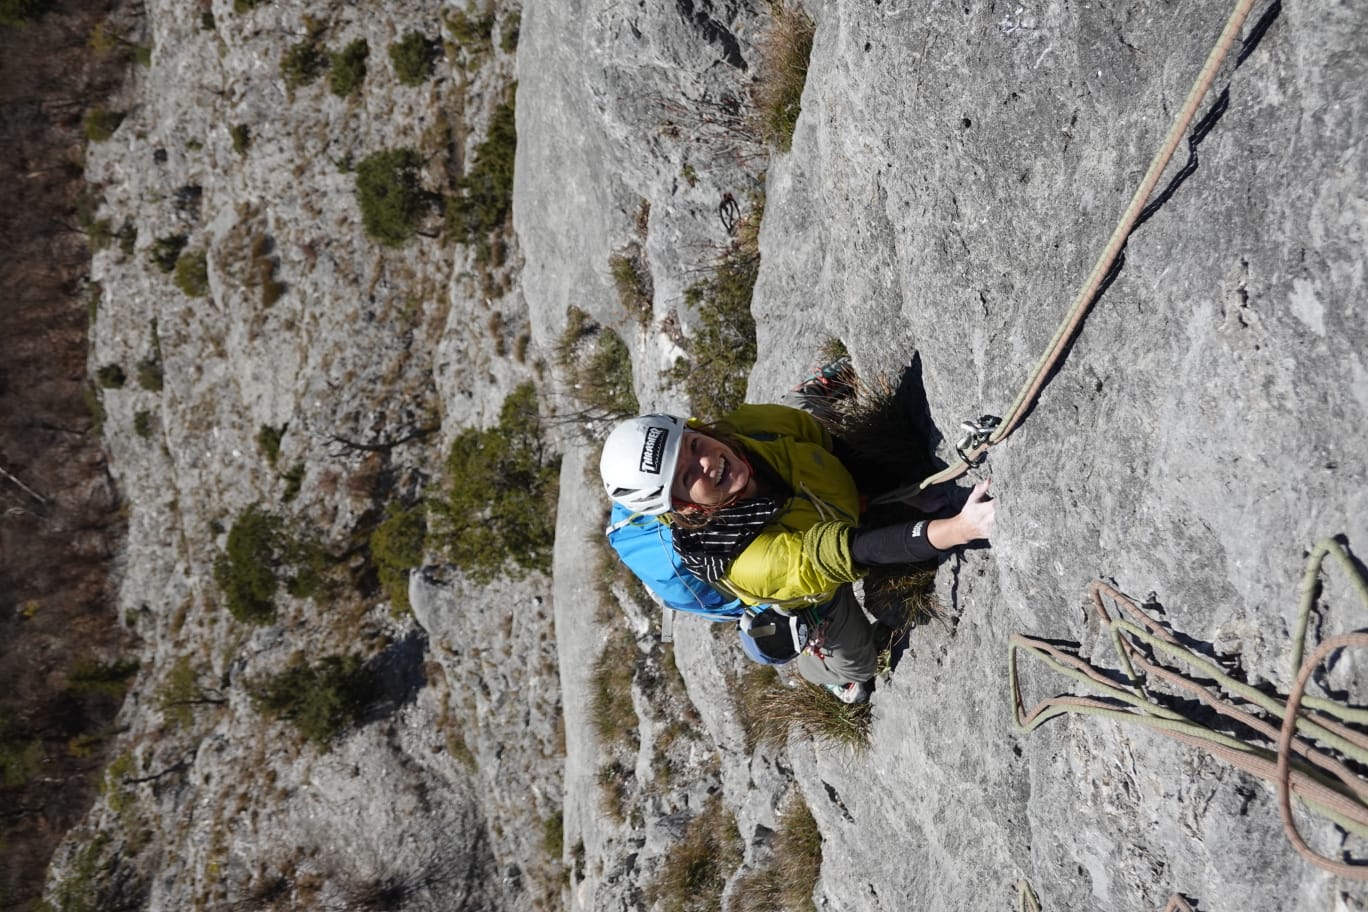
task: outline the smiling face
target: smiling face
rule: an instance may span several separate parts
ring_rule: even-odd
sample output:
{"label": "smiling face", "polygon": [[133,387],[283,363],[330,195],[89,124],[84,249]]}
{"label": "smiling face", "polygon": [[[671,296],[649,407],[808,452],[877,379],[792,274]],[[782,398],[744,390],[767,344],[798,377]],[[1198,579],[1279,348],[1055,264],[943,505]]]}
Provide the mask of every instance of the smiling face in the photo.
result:
{"label": "smiling face", "polygon": [[754,479],[749,465],[728,445],[707,435],[687,430],[681,444],[671,492],[672,497],[678,505],[686,502],[707,506],[718,506],[726,504],[742,496],[754,493]]}

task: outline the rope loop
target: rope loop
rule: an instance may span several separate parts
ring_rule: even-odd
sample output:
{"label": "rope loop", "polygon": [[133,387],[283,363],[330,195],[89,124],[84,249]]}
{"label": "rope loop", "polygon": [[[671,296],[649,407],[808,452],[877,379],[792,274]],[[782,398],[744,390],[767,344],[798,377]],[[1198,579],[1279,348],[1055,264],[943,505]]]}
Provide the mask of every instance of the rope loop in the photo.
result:
{"label": "rope loop", "polygon": [[[1008,675],[1014,722],[1019,731],[1029,732],[1061,714],[1074,713],[1136,724],[1202,749],[1275,787],[1283,828],[1294,849],[1309,862],[1342,877],[1368,881],[1368,860],[1338,860],[1314,851],[1300,834],[1292,814],[1291,795],[1352,834],[1368,840],[1368,780],[1360,771],[1368,766],[1368,708],[1347,706],[1305,693],[1310,679],[1332,654],[1347,648],[1368,648],[1368,632],[1355,632],[1327,638],[1306,661],[1302,662],[1308,619],[1317,601],[1321,571],[1326,558],[1335,559],[1368,614],[1368,583],[1341,540],[1330,538],[1319,543],[1310,555],[1303,581],[1293,653],[1296,679],[1288,697],[1282,701],[1233,677],[1217,662],[1189,649],[1132,599],[1100,580],[1090,585],[1091,611],[1111,638],[1125,681],[1049,641],[1017,633],[1009,640]],[[1051,669],[1086,685],[1096,696],[1067,694],[1048,698],[1027,711],[1023,700],[1018,665],[1022,654],[1036,659]],[[1249,732],[1240,737],[1213,730],[1179,709],[1184,699],[1197,701]],[[1149,691],[1155,684],[1165,684],[1176,699],[1160,699]]]}

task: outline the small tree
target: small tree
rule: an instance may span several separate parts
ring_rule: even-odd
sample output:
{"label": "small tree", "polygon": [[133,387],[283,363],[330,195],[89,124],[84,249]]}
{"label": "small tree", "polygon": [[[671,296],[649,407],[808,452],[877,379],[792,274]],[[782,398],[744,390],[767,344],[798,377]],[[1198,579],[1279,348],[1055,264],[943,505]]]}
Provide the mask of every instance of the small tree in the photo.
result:
{"label": "small tree", "polygon": [[494,111],[486,138],[476,149],[472,167],[458,182],[458,195],[449,202],[447,213],[447,230],[459,241],[476,244],[481,261],[487,258],[489,250],[487,234],[503,225],[511,211],[517,139],[514,106],[509,102],[499,105]]}
{"label": "small tree", "polygon": [[410,31],[398,42],[389,46],[388,52],[395,70],[396,77],[401,84],[412,86],[420,85],[432,75],[440,49],[440,44],[417,31]]}
{"label": "small tree", "polygon": [[84,121],[84,131],[87,138],[93,142],[103,142],[111,138],[126,116],[124,112],[112,111],[101,108],[95,108],[88,112]]}
{"label": "small tree", "polygon": [[117,363],[112,363],[100,367],[96,373],[96,377],[101,387],[108,389],[120,389],[124,387],[127,378],[124,369]]}
{"label": "small tree", "polygon": [[169,274],[174,271],[181,254],[189,241],[184,234],[175,234],[157,238],[148,253],[149,260],[159,271]]}
{"label": "small tree", "polygon": [[307,39],[289,47],[281,57],[281,74],[288,89],[293,90],[314,82],[328,65],[328,57],[312,36]]}
{"label": "small tree", "polygon": [[535,387],[525,382],[510,395],[502,407],[498,427],[488,431],[469,429],[457,436],[446,464],[447,497],[431,504],[433,527],[430,539],[477,582],[488,582],[502,571],[516,577],[530,570],[549,571],[554,534],[555,496],[559,478],[560,460],[548,452],[543,440]]}
{"label": "small tree", "polygon": [[296,663],[280,673],[250,685],[252,699],[259,709],[274,717],[292,722],[306,738],[324,747],[359,718],[376,685],[375,675],[365,668],[359,656],[325,656],[317,664]]}
{"label": "small tree", "polygon": [[368,234],[386,246],[398,247],[416,234],[419,222],[430,204],[430,198],[422,189],[419,178],[422,161],[417,152],[409,147],[373,153],[357,166],[356,189],[364,227]]}
{"label": "small tree", "polygon": [[357,39],[349,44],[340,52],[331,54],[330,88],[333,94],[339,97],[347,97],[359,90],[367,72],[368,44],[365,39]]}
{"label": "small tree", "polygon": [[203,250],[182,253],[176,261],[174,272],[174,283],[186,295],[193,298],[203,297],[208,293],[209,283],[207,264],[207,253]]}
{"label": "small tree", "polygon": [[409,571],[420,566],[424,556],[426,528],[423,506],[414,506],[406,509],[392,503],[386,510],[386,518],[370,536],[369,544],[371,556],[376,568],[378,578],[396,613],[408,613],[411,609],[408,596],[408,583]]}
{"label": "small tree", "polygon": [[224,593],[228,609],[234,618],[247,623],[260,624],[269,623],[275,619],[275,597],[279,584],[278,571],[285,545],[282,520],[253,504],[238,517],[229,532],[226,553],[215,563],[215,579]]}

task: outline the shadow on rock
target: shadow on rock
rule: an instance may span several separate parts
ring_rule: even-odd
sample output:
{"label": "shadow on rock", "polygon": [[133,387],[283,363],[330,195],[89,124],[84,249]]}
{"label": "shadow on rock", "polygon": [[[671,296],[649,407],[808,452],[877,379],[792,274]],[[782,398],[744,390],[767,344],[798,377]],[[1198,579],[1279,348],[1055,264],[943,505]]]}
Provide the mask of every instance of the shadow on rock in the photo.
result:
{"label": "shadow on rock", "polygon": [[403,638],[393,643],[368,663],[368,671],[373,675],[376,686],[373,699],[368,705],[361,719],[363,725],[388,717],[405,704],[411,702],[426,684],[425,665],[428,647],[428,636],[421,631],[413,631]]}

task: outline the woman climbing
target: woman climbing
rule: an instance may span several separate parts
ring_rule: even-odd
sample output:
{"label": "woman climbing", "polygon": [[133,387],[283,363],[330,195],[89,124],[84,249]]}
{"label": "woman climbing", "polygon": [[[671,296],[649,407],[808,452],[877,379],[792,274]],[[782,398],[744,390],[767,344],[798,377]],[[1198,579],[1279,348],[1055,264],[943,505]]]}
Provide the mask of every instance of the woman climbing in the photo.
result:
{"label": "woman climbing", "polygon": [[609,497],[637,513],[663,517],[672,525],[674,546],[686,566],[697,576],[753,606],[772,605],[784,613],[806,617],[811,632],[797,664],[801,674],[847,703],[864,702],[877,667],[877,653],[870,624],[850,587],[873,567],[915,563],[934,559],[950,549],[990,537],[995,519],[995,502],[987,497],[988,480],[976,486],[956,516],[871,527],[860,526],[861,493],[877,493],[866,486],[882,482],[806,411],[783,405],[745,405],[711,425],[668,415],[646,415],[623,422],[608,436],[599,468]]}

